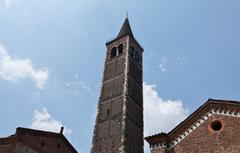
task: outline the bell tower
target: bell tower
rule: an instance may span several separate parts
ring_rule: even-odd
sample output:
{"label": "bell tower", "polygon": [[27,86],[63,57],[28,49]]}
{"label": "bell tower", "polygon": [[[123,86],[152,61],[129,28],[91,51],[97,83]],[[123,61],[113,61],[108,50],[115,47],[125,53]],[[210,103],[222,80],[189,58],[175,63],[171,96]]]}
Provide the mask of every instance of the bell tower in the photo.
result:
{"label": "bell tower", "polygon": [[102,81],[97,113],[92,143],[91,153],[143,153],[143,143],[144,139],[143,134],[143,108],[142,65],[142,57],[143,49],[134,37],[129,23],[128,16],[126,18],[117,37],[106,43],[106,52],[103,76]]}

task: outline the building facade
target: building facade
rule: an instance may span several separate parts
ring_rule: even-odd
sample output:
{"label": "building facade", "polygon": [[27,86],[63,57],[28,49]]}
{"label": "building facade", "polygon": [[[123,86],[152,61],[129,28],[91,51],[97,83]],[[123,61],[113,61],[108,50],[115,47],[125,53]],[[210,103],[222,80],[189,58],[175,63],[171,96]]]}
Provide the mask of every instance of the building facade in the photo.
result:
{"label": "building facade", "polygon": [[61,133],[56,133],[44,131],[30,129],[24,128],[17,128],[16,132],[15,134],[5,138],[0,138],[0,153],[77,153],[77,152],[74,148],[68,141],[63,134],[63,127],[60,132]]}
{"label": "building facade", "polygon": [[240,153],[240,136],[239,138],[240,130],[240,102],[235,101],[223,100],[219,100],[209,99],[209,100],[182,122],[171,131],[168,133],[162,133],[151,136],[145,138],[150,145],[151,153]]}
{"label": "building facade", "polygon": [[128,18],[126,18],[117,37],[106,43],[106,52],[103,76],[96,118],[91,153],[143,153],[143,140],[144,142],[143,133],[143,104],[142,69],[142,59],[143,49],[134,37],[130,26]]}

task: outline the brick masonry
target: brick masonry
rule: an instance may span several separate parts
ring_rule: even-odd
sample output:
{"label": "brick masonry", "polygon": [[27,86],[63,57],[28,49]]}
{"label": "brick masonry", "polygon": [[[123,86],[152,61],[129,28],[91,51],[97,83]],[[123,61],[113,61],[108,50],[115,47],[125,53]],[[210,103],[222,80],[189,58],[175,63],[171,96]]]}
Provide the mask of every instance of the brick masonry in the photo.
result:
{"label": "brick masonry", "polygon": [[211,99],[208,101],[184,121],[171,131],[167,134],[163,133],[148,137],[145,139],[150,143],[152,153],[215,153],[239,153],[240,147],[240,137],[238,136],[240,133],[240,103],[235,101],[213,100]]}
{"label": "brick masonry", "polygon": [[103,76],[96,118],[92,143],[91,153],[143,153],[143,103],[142,80],[142,56],[143,50],[133,36],[127,17],[117,37],[109,42],[106,43],[106,52]]}
{"label": "brick masonry", "polygon": [[77,153],[77,152],[64,136],[62,133],[56,133],[43,131],[24,128],[17,128],[16,132],[15,134],[5,138],[0,138],[0,153]]}
{"label": "brick masonry", "polygon": [[[240,136],[239,138],[240,130],[240,118],[238,117],[227,116],[221,115],[213,115],[206,121],[191,133],[184,139],[170,150],[169,153],[200,153],[239,153],[240,149]],[[216,120],[217,120],[221,122],[223,127],[222,128],[222,129],[218,131],[214,131],[211,127],[211,123]]]}

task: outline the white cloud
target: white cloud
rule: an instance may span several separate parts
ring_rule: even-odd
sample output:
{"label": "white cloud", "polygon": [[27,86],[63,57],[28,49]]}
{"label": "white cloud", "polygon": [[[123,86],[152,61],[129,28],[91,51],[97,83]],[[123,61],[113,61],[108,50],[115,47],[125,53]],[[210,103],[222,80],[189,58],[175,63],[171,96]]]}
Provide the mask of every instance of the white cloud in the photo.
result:
{"label": "white cloud", "polygon": [[0,78],[11,81],[18,81],[21,79],[25,79],[29,78],[35,81],[37,88],[42,89],[43,89],[45,85],[48,78],[48,69],[46,68],[39,70],[34,69],[32,63],[30,59],[23,59],[17,58],[13,59],[8,53],[6,49],[0,43]]}
{"label": "white cloud", "polygon": [[144,103],[144,126],[145,136],[147,136],[155,134],[162,132],[168,132],[172,129],[179,123],[188,116],[189,112],[183,105],[182,101],[180,100],[164,100],[160,98],[156,90],[156,86],[143,83]]}
{"label": "white cloud", "polygon": [[35,112],[31,126],[31,128],[36,129],[49,131],[59,133],[62,126],[63,127],[64,127],[64,132],[63,130],[64,135],[69,136],[71,135],[72,131],[71,129],[65,127],[64,126],[60,121],[55,120],[49,113],[46,108],[42,108],[41,110],[36,110]]}
{"label": "white cloud", "polygon": [[158,66],[162,72],[166,72],[167,70],[167,68],[168,58],[164,56],[160,59],[160,64]]}

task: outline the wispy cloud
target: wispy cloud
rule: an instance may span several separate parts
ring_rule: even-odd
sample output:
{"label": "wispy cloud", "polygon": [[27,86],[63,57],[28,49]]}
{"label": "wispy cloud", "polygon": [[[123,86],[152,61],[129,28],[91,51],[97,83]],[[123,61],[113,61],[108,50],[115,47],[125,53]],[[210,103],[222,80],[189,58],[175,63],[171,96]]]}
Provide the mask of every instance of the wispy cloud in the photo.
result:
{"label": "wispy cloud", "polygon": [[11,0],[5,0],[5,4],[7,8],[10,7],[11,3]]}
{"label": "wispy cloud", "polygon": [[164,56],[160,59],[160,64],[158,66],[162,72],[166,72],[167,70],[167,68],[168,58]]}
{"label": "wispy cloud", "polygon": [[5,4],[6,8],[9,8],[13,5],[18,5],[20,0],[5,0]]}
{"label": "wispy cloud", "polygon": [[75,74],[75,76],[74,80],[70,81],[64,83],[65,88],[66,86],[66,91],[64,91],[68,94],[72,94],[78,96],[78,95],[82,95],[84,91],[85,94],[86,92],[90,94],[94,94],[94,93],[90,86],[85,82],[80,80],[79,75],[77,74]]}
{"label": "wispy cloud", "polygon": [[60,132],[61,127],[64,127],[64,131],[63,132],[66,136],[70,137],[72,130],[68,128],[67,128],[63,125],[61,121],[55,120],[50,114],[46,108],[45,107],[39,110],[35,110],[34,116],[32,121],[31,128],[36,129],[49,131],[54,132]]}
{"label": "wispy cloud", "polygon": [[150,85],[146,83],[143,84],[144,102],[144,121],[145,127],[144,132],[145,130],[145,136],[155,134],[161,132],[168,132],[173,128],[181,121],[187,117],[189,113],[188,109],[185,108],[181,100],[165,100],[160,97],[159,96],[156,90],[156,86],[154,84]]}
{"label": "wispy cloud", "polygon": [[29,78],[35,81],[37,88],[42,89],[43,89],[45,85],[48,78],[49,73],[47,68],[40,69],[34,69],[31,59],[12,58],[8,53],[4,46],[0,44],[0,78],[2,78],[2,79],[15,82],[20,80]]}
{"label": "wispy cloud", "polygon": [[184,62],[187,60],[182,56],[177,56],[175,64],[177,68],[178,72],[179,71],[183,68],[184,64]]}

